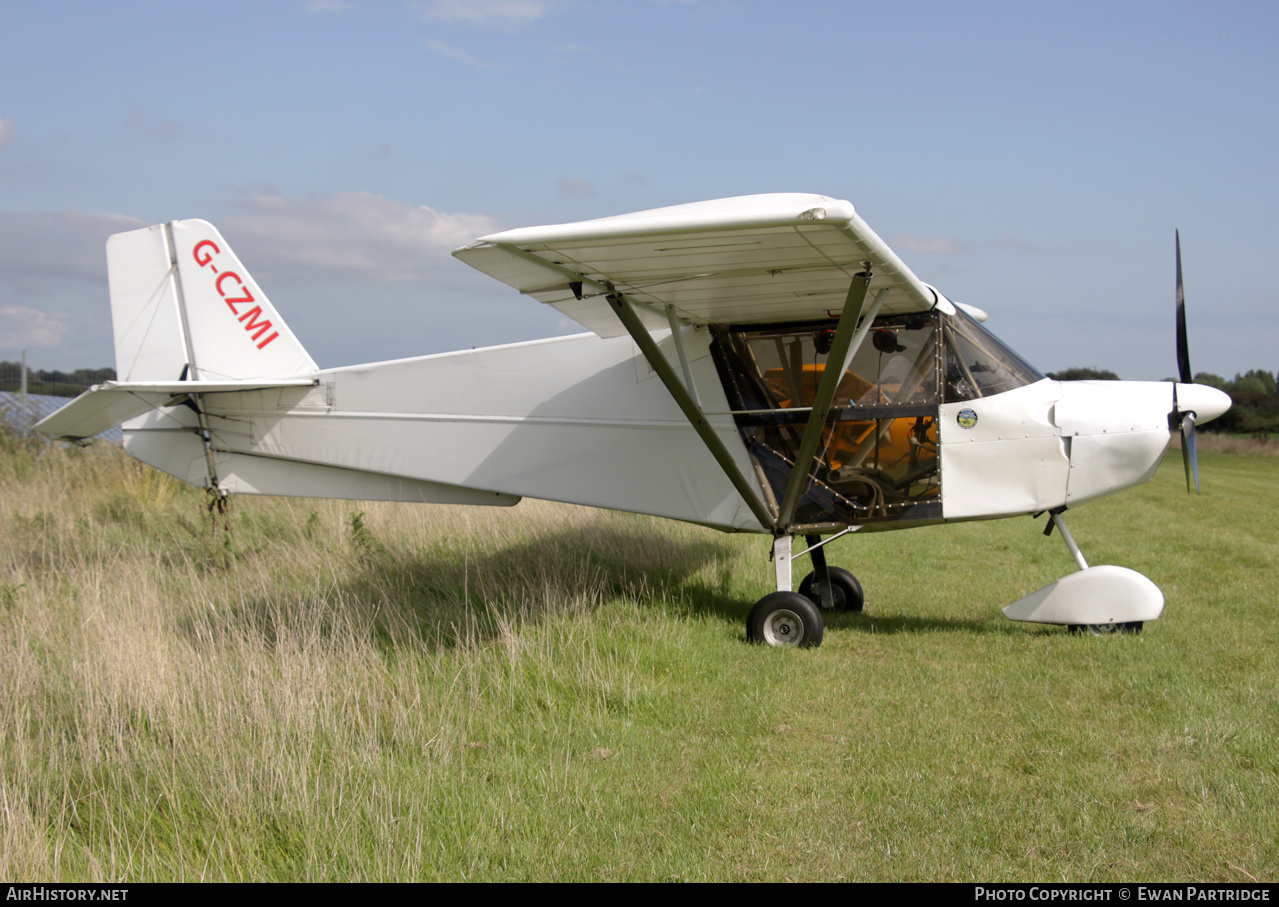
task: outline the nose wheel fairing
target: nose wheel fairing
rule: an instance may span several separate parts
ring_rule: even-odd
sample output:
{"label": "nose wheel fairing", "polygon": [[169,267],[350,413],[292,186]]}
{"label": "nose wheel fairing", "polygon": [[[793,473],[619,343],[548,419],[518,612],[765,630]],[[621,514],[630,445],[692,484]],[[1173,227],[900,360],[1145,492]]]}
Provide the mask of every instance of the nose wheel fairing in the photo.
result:
{"label": "nose wheel fairing", "polygon": [[1158,618],[1163,611],[1164,597],[1153,581],[1136,571],[1121,566],[1099,565],[1070,574],[1005,607],[1002,613],[1011,620],[1082,627],[1121,627]]}
{"label": "nose wheel fairing", "polygon": [[1131,569],[1113,565],[1089,566],[1062,516],[1065,507],[1049,511],[1049,522],[1043,534],[1050,535],[1055,527],[1081,570],[1033,592],[1003,609],[1004,616],[1018,621],[1066,625],[1074,630],[1139,632],[1144,622],[1158,618],[1163,610],[1164,598],[1160,589],[1147,577]]}

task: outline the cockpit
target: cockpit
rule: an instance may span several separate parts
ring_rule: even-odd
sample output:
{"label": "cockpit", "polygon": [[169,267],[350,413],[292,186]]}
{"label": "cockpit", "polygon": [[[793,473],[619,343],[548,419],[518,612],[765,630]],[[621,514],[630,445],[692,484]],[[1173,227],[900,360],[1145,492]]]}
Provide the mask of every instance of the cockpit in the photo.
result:
{"label": "cockpit", "polygon": [[[959,309],[953,316],[935,312],[877,317],[838,384],[807,487],[796,511],[796,522],[815,531],[877,521],[904,520],[936,521],[942,517],[937,425],[940,404],[980,398],[1039,381],[1045,377]],[[712,353],[733,414],[773,510],[784,495],[834,335],[833,321],[767,325],[722,325],[713,327]]]}

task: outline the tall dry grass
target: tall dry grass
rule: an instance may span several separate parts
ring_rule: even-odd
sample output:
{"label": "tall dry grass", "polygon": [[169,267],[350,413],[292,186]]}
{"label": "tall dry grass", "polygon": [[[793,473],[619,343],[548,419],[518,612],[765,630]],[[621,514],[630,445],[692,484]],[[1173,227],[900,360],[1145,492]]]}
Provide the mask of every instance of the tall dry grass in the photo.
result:
{"label": "tall dry grass", "polygon": [[[526,661],[584,644],[573,659],[579,682],[595,691],[600,709],[632,669],[593,649],[578,630],[580,619],[608,598],[643,596],[646,578],[689,568],[688,551],[678,541],[635,530],[635,519],[539,502],[521,503],[518,521],[507,510],[364,503],[235,499],[231,535],[205,510],[201,494],[107,447],[61,449],[11,441],[0,460],[0,689],[9,703],[0,712],[0,877],[15,879],[259,878],[301,874],[310,878],[414,878],[430,865],[419,839],[408,852],[370,851],[368,841],[404,843],[396,827],[425,829],[440,800],[434,787],[457,784],[457,761],[488,736],[472,720],[493,710],[493,696],[530,694],[517,682]],[[531,635],[524,628],[550,618],[555,630]],[[308,837],[327,841],[307,856]],[[567,693],[547,688],[547,702]]]}
{"label": "tall dry grass", "polygon": [[1165,589],[1167,611],[1141,635],[1098,639],[1004,621],[997,608],[1074,568],[1064,545],[1024,518],[841,539],[831,557],[857,570],[869,594],[865,614],[830,616],[822,649],[800,652],[745,645],[742,619],[771,580],[765,542],[637,517],[527,501],[509,510],[236,497],[227,534],[199,492],[132,462],[117,449],[58,449],[0,436],[0,877],[16,880],[868,879],[1271,880],[1279,873],[1278,625],[1275,620],[1279,460],[1203,454],[1204,495],[1187,497],[1176,453],[1149,484],[1080,509],[1070,526],[1091,560],[1140,568]]}

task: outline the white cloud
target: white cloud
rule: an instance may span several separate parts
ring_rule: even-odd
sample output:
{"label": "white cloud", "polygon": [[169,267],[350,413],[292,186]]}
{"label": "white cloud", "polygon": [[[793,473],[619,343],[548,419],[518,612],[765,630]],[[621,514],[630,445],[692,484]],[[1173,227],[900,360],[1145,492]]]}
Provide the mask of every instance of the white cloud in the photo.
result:
{"label": "white cloud", "polygon": [[[553,334],[549,312],[451,257],[452,250],[506,226],[484,213],[452,213],[361,192],[296,197],[266,190],[222,207],[211,219],[319,361],[334,363],[379,360]],[[151,225],[134,217],[91,212],[0,212],[0,359],[14,359],[22,349],[43,350],[34,367],[77,367],[111,362],[113,348],[104,243],[109,235]],[[356,312],[369,314],[369,323],[349,317]]]}
{"label": "white cloud", "polygon": [[895,249],[913,252],[938,253],[955,253],[964,251],[965,247],[960,241],[950,237],[939,236],[935,237],[921,237],[911,233],[901,233],[893,236],[888,240],[889,245]]}
{"label": "white cloud", "polygon": [[10,142],[15,134],[11,119],[0,119],[0,149],[6,147]]}
{"label": "white cloud", "polygon": [[451,214],[428,207],[403,203],[370,193],[357,192],[299,197],[264,191],[237,205],[240,213],[224,220],[222,230],[251,270],[275,273],[278,278],[297,280],[348,280],[373,283],[436,282],[469,271],[450,256],[452,250],[502,228],[496,220],[484,214]]}
{"label": "white cloud", "polygon": [[416,18],[424,22],[458,23],[475,27],[513,31],[547,15],[550,9],[550,4],[541,0],[424,0],[412,5],[416,12]]}
{"label": "white cloud", "polygon": [[0,211],[0,286],[18,278],[43,277],[71,278],[99,282],[105,277],[105,242],[110,235],[148,225],[141,220],[117,214],[72,211],[49,212]]}
{"label": "white cloud", "polygon": [[[265,191],[230,206],[237,212],[215,223],[254,273],[273,274],[276,280],[343,280],[376,284],[415,282],[458,283],[474,272],[451,257],[452,250],[504,227],[493,217],[478,213],[449,213],[364,192],[298,197]],[[109,235],[151,225],[139,219],[117,214],[86,212],[20,212],[0,210],[0,303],[18,302],[55,280],[76,280],[104,286],[106,277],[105,243]]]}
{"label": "white cloud", "polygon": [[1001,235],[999,242],[1001,245],[1008,246],[1028,251],[1040,251],[1038,247],[1024,240],[1005,233]]}
{"label": "white cloud", "polygon": [[561,195],[566,196],[593,196],[595,193],[595,184],[584,179],[579,179],[562,178],[556,181],[556,186]]}
{"label": "white cloud", "polygon": [[343,2],[343,0],[309,0],[303,10],[308,13],[325,13],[340,16],[353,7],[351,3]]}
{"label": "white cloud", "polygon": [[463,50],[433,39],[425,38],[422,43],[429,50],[440,55],[483,69],[492,68],[492,64],[475,57]]}
{"label": "white cloud", "polygon": [[128,129],[141,132],[152,138],[161,139],[169,139],[181,135],[182,131],[181,125],[170,119],[164,119],[157,122],[153,115],[147,110],[132,102],[128,102],[129,112],[122,120],[123,125]]}
{"label": "white cloud", "polygon": [[117,214],[78,211],[38,212],[0,210],[0,358],[13,359],[25,348],[45,351],[31,363],[38,368],[95,366],[112,361],[112,335],[109,316],[105,243],[109,235],[145,226],[139,219]]}
{"label": "white cloud", "polygon": [[0,348],[49,348],[59,346],[67,330],[67,324],[58,315],[51,315],[38,310],[16,305],[2,305],[0,309]]}

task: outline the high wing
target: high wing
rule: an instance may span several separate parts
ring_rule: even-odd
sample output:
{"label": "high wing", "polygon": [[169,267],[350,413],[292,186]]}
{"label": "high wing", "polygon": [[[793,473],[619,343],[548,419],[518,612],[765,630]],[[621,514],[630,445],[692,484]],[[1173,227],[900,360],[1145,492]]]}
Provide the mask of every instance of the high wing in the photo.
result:
{"label": "high wing", "polygon": [[486,236],[452,253],[462,261],[555,308],[602,337],[618,336],[625,331],[605,301],[609,284],[630,298],[648,327],[668,325],[668,305],[685,324],[762,323],[832,317],[842,310],[852,277],[869,261],[874,275],[869,293],[887,290],[881,312],[899,315],[938,308],[951,313],[951,304],[917,278],[857,214],[850,202],[813,194],[788,193],[747,196],[696,203],[574,223],[516,229]]}

